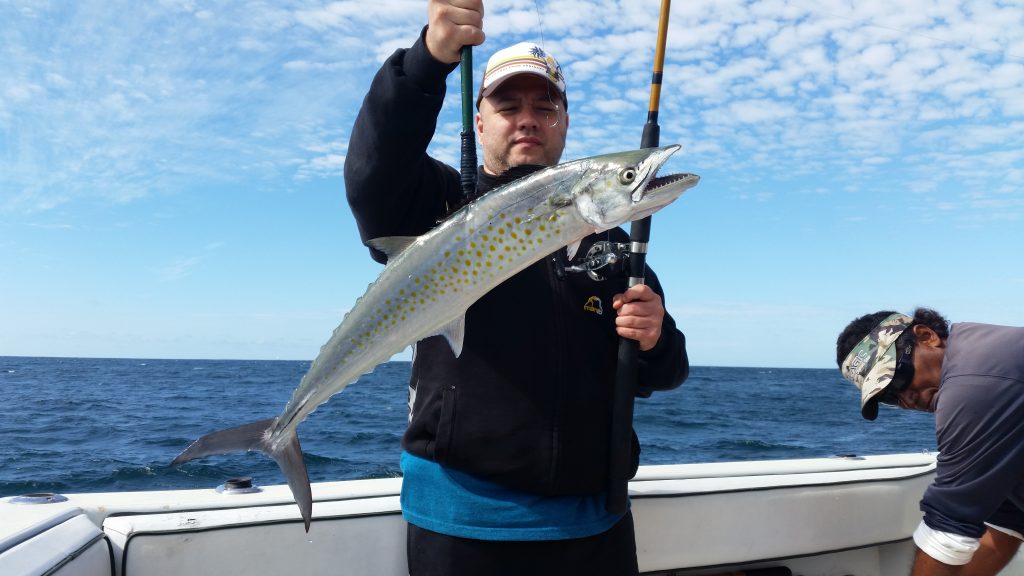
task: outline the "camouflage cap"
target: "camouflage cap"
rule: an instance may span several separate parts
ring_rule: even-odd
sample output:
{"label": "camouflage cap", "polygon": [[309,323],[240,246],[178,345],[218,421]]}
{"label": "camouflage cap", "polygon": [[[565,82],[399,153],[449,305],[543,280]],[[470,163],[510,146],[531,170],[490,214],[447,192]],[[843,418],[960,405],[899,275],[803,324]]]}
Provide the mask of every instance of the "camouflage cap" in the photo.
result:
{"label": "camouflage cap", "polygon": [[878,412],[878,396],[890,383],[894,376],[897,360],[896,340],[911,324],[913,320],[910,316],[898,313],[889,316],[872,329],[851,351],[844,360],[841,369],[844,377],[858,387],[861,392],[861,415],[868,420],[875,420]]}

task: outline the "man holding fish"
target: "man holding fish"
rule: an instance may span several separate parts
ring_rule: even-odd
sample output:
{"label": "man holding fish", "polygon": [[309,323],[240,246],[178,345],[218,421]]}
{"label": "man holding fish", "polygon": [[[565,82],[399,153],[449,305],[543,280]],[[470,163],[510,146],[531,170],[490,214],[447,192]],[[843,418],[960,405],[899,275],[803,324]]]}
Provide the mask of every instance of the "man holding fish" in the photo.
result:
{"label": "man holding fish", "polygon": [[[648,268],[645,282],[622,292],[616,280],[601,282],[565,270],[597,240],[628,241],[625,232],[618,228],[585,237],[578,246],[558,250],[523,269],[477,300],[456,329],[416,343],[410,386],[410,423],[403,439],[403,512],[408,524],[408,558],[410,575],[507,574],[638,574],[632,516],[608,513],[604,507],[612,395],[618,336],[639,341],[639,396],[679,386],[689,373],[684,337],[665,310],[659,281]],[[388,263],[397,253],[376,239],[420,236],[432,229],[461,203],[458,171],[426,155],[445,95],[446,76],[456,68],[462,46],[483,44],[483,3],[479,0],[432,0],[428,2],[428,24],[412,47],[393,53],[375,77],[353,128],[345,168],[346,191],[363,240],[376,260]],[[556,60],[539,45],[523,43],[496,52],[489,60],[477,100],[476,131],[484,157],[477,188],[483,193],[560,161],[569,123],[565,78]],[[511,221],[507,229],[500,225],[467,252],[465,275],[481,265],[468,259],[473,253],[509,251],[545,227],[517,229]],[[632,459],[639,463],[639,445],[634,435]]]}

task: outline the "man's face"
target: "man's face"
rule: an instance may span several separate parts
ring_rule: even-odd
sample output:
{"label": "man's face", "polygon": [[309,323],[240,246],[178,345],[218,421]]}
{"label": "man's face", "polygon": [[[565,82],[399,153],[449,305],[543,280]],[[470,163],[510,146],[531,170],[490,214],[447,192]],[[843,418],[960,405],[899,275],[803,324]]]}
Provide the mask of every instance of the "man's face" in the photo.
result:
{"label": "man's face", "polygon": [[504,81],[492,94],[481,101],[476,120],[477,134],[483,150],[485,171],[492,174],[500,174],[512,167],[525,164],[554,165],[558,163],[565,145],[568,119],[561,97],[557,90],[541,77],[531,74],[520,74]]}
{"label": "man's face", "polygon": [[916,324],[913,328],[916,342],[913,356],[914,372],[913,378],[908,387],[899,394],[899,407],[930,412],[935,412],[938,399],[942,366],[944,361],[945,343],[930,327]]}

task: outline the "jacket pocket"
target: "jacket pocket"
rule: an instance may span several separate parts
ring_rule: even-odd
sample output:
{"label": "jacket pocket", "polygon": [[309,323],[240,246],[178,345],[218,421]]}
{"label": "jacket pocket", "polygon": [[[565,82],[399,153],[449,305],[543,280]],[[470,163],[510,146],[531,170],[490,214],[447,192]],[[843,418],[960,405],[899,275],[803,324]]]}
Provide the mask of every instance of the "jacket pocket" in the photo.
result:
{"label": "jacket pocket", "polygon": [[449,463],[452,447],[456,430],[455,427],[457,389],[454,384],[446,384],[443,389],[441,409],[437,427],[437,434],[434,448],[436,461],[442,464]]}

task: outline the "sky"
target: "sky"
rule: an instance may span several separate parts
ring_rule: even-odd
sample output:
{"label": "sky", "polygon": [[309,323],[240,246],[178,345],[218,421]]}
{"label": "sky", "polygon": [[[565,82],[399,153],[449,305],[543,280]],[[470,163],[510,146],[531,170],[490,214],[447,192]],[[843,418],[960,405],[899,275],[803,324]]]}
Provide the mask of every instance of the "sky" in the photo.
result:
{"label": "sky", "polygon": [[[0,0],[0,193],[0,356],[285,359],[311,360],[381,267],[367,256],[346,203],[342,171],[353,121],[375,71],[394,50],[411,45],[426,21],[425,0],[294,1],[86,0],[67,2]],[[671,7],[660,109],[661,143],[683,145],[662,172],[696,172],[702,182],[653,218],[649,260],[665,288],[667,308],[685,334],[692,365],[835,368],[835,337],[851,319],[870,312],[933,307],[950,319],[1024,326],[1024,4],[1014,1],[676,0]],[[473,50],[476,83],[490,53],[521,40],[537,42],[559,59],[568,83],[570,126],[564,160],[638,147],[647,115],[659,9],[659,1],[505,0],[485,2],[485,44]],[[453,72],[430,154],[458,166],[459,75]]]}

